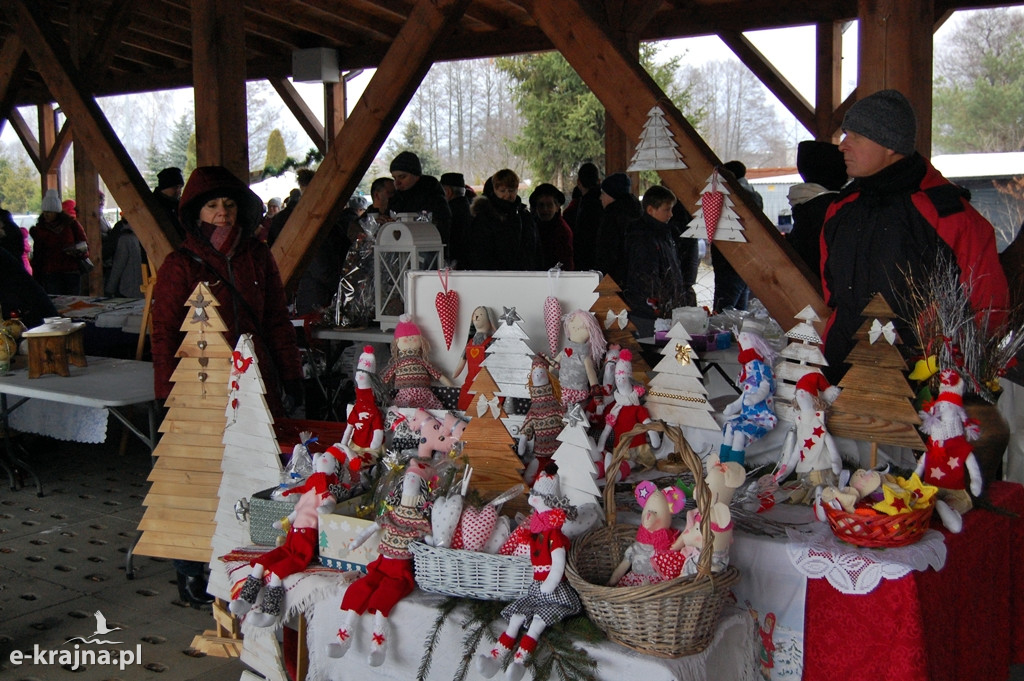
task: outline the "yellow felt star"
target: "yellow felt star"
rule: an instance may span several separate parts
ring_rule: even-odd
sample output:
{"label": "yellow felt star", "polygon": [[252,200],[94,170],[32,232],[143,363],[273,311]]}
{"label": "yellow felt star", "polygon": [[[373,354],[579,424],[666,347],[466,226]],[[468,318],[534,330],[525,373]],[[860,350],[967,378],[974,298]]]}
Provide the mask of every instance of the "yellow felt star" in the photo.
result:
{"label": "yellow felt star", "polygon": [[903,513],[908,513],[912,511],[912,502],[910,494],[898,486],[883,484],[881,488],[884,496],[883,501],[877,502],[873,505],[874,509],[888,515],[895,515]]}
{"label": "yellow felt star", "polygon": [[931,506],[934,502],[934,498],[938,490],[937,487],[924,483],[915,472],[907,479],[901,478],[897,478],[897,483],[911,494],[912,505],[914,510],[919,510]]}

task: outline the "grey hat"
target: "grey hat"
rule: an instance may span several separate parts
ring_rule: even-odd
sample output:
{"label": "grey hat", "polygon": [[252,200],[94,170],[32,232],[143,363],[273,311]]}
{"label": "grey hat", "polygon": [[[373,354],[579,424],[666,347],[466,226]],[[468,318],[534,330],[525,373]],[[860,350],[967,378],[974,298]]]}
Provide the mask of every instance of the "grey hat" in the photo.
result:
{"label": "grey hat", "polygon": [[62,210],[61,200],[58,191],[55,189],[48,189],[43,198],[41,208],[43,212],[49,212],[60,213]]}
{"label": "grey hat", "polygon": [[277,197],[273,197],[267,201],[267,206],[273,206],[280,207],[282,206],[282,202],[281,198]]}
{"label": "grey hat", "polygon": [[904,155],[911,155],[915,152],[916,132],[916,118],[911,104],[903,94],[896,90],[889,89],[876,92],[856,102],[846,113],[841,127],[845,131],[854,132],[886,148]]}

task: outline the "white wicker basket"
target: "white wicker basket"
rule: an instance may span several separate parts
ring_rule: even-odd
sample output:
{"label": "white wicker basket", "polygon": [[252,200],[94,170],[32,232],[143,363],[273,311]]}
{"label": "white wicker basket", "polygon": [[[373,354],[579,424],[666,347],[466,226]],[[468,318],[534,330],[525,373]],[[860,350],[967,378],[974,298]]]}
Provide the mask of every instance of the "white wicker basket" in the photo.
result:
{"label": "white wicker basket", "polygon": [[435,547],[419,542],[415,542],[410,545],[415,565],[415,578],[418,586],[425,591],[460,597],[464,597],[485,600],[512,601],[526,594],[533,577],[532,566],[528,557],[497,555],[473,551]]}

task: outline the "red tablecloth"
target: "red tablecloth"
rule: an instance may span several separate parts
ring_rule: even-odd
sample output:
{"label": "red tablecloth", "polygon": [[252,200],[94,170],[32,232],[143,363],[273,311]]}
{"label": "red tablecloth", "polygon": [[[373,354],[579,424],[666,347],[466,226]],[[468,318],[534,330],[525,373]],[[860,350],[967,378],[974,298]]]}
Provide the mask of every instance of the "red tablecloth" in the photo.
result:
{"label": "red tablecloth", "polygon": [[[1024,663],[1024,519],[977,508],[965,515],[962,534],[946,534],[947,562],[941,571],[914,572],[899,580],[884,580],[871,594],[850,596],[840,593],[824,579],[808,579],[804,639],[804,679],[838,681],[961,681],[970,679],[1000,681],[1008,678],[1010,664]],[[1016,483],[992,482],[987,495],[994,506],[1024,515],[1024,487]]]}

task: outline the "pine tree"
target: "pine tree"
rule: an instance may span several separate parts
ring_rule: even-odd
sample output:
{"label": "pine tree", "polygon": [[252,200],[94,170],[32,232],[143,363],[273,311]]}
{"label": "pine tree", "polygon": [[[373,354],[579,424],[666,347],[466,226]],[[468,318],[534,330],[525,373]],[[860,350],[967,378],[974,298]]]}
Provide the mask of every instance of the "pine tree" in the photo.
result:
{"label": "pine tree", "polygon": [[271,132],[268,138],[264,167],[277,169],[281,167],[287,159],[287,151],[285,146],[283,137],[279,129],[275,128]]}

